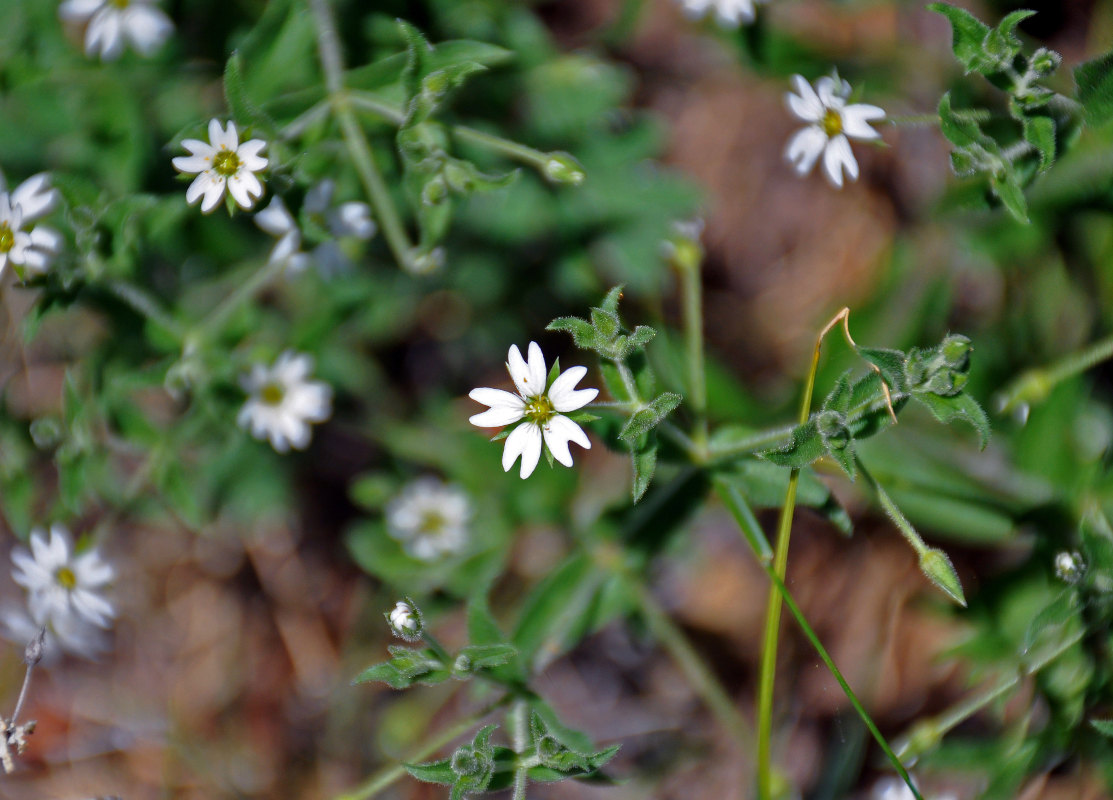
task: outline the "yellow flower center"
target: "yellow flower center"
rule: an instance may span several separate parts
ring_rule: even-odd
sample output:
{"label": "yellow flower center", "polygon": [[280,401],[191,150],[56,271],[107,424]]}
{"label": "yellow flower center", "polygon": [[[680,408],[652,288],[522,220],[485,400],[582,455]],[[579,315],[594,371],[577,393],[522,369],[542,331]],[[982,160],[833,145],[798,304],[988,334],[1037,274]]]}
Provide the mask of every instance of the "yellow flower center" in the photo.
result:
{"label": "yellow flower center", "polygon": [[436,510],[431,509],[424,512],[421,517],[418,527],[419,534],[432,535],[440,534],[445,525],[446,520],[443,514]]}
{"label": "yellow flower center", "polygon": [[539,395],[528,400],[525,408],[524,417],[528,420],[538,425],[541,425],[546,422],[554,415],[555,411],[552,403],[546,395]]}
{"label": "yellow flower center", "polygon": [[837,136],[843,132],[843,125],[841,116],[837,110],[833,109],[827,109],[821,122],[821,126],[825,134],[830,138]]}
{"label": "yellow flower center", "polygon": [[15,243],[15,236],[9,224],[5,223],[0,223],[0,253],[7,253],[12,249]]}
{"label": "yellow flower center", "polygon": [[276,406],[282,403],[285,395],[285,390],[283,386],[276,382],[271,382],[262,386],[259,393],[260,400],[266,405],[272,406]]}
{"label": "yellow flower center", "polygon": [[68,591],[72,591],[76,587],[77,581],[76,576],[73,570],[65,565],[57,569],[54,576],[57,583]]}
{"label": "yellow flower center", "polygon": [[219,174],[227,178],[236,174],[240,167],[241,161],[235,152],[222,147],[222,149],[213,157],[213,169]]}
{"label": "yellow flower center", "polygon": [[122,9],[127,8],[130,4],[131,0],[109,0],[109,4],[117,8]]}

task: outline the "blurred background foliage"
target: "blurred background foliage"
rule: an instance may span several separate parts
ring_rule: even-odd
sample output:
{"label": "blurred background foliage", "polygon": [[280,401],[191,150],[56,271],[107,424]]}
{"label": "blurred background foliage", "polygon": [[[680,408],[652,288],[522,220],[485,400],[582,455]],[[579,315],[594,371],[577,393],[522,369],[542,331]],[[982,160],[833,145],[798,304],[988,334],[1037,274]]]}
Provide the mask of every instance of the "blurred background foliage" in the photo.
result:
{"label": "blurred background foliage", "polygon": [[[384,650],[382,614],[401,592],[421,598],[426,615],[460,638],[459,601],[492,584],[495,615],[537,661],[549,701],[598,741],[626,743],[616,763],[628,786],[554,789],[554,796],[748,796],[750,765],[660,651],[638,592],[649,583],[744,712],[752,701],[764,580],[708,493],[708,476],[663,445],[657,488],[632,508],[628,460],[596,446],[573,470],[542,468],[526,483],[500,470],[500,448],[467,424],[469,388],[504,384],[503,353],[535,339],[566,367],[591,361],[545,325],[557,315],[584,315],[613,285],[624,284],[623,320],[659,328],[647,352],[660,389],[689,393],[675,282],[660,249],[674,222],[704,214],[708,409],[713,435],[783,425],[790,419],[816,330],[844,304],[860,345],[909,349],[961,331],[975,344],[969,391],[992,411],[1012,380],[1106,337],[1113,329],[1113,126],[1092,126],[1027,190],[1029,225],[987,205],[984,188],[950,176],[946,141],[931,126],[885,129],[886,147],[862,153],[863,179],[839,195],[815,179],[798,182],[779,157],[791,124],[780,104],[789,74],[817,77],[836,65],[867,101],[896,114],[933,113],[945,90],[961,105],[1002,109],[1000,93],[953,62],[947,21],[915,4],[854,0],[768,4],[754,26],[733,32],[684,21],[673,3],[595,0],[531,4],[481,0],[336,5],[350,81],[401,102],[402,16],[435,43],[466,38],[500,48],[437,117],[577,159],[588,176],[581,186],[555,185],[525,166],[511,186],[456,199],[440,272],[416,277],[397,268],[381,235],[352,249],[349,272],[278,280],[213,322],[212,311],[261,269],[272,243],[244,213],[203,216],[188,207],[169,160],[211,117],[228,115],[223,79],[229,55],[240,53],[245,96],[282,127],[324,97],[313,17],[297,2],[182,0],[165,5],[179,31],[154,59],[92,64],[49,3],[15,0],[0,7],[0,116],[0,164],[10,185],[46,169],[65,198],[53,221],[68,243],[53,271],[29,290],[5,275],[0,371],[0,520],[14,538],[59,519],[132,559],[115,659],[44,682],[44,757],[1,797],[33,785],[119,792],[106,763],[139,794],[170,784],[183,796],[332,796],[398,756],[469,703],[442,687],[391,697],[346,682]],[[942,608],[858,489],[821,463],[801,501],[857,528],[849,541],[819,517],[802,518],[788,583],[855,686],[875,684],[865,699],[888,735],[917,730],[925,785],[971,797],[1081,797],[1113,792],[1113,742],[1093,725],[1113,709],[1110,623],[1113,411],[1108,366],[1099,365],[995,415],[990,448],[915,411],[861,449],[863,459],[917,527],[951,553],[967,591],[968,613]],[[808,797],[862,796],[884,768],[813,656],[786,632],[777,761]],[[308,452],[281,458],[235,426],[239,372],[290,347],[311,353],[338,399]],[[468,490],[475,506],[469,550],[432,568],[408,556],[384,528],[382,507],[410,478],[434,473]],[[1113,47],[1113,3],[1038,3],[1019,29],[1028,51],[1042,44],[1064,55],[1054,87],[1071,95],[1070,68]],[[327,176],[345,201],[362,192],[334,124],[324,120],[272,148],[268,191],[294,201]],[[1016,686],[938,742],[932,724],[969,690],[1020,675]],[[400,209],[408,206],[393,123],[358,113]],[[776,506],[781,484],[752,459],[738,467],[753,506]],[[454,139],[452,153],[493,174],[520,166],[492,150]],[[832,342],[816,382],[824,395],[854,356]],[[1055,576],[1055,556],[1078,550],[1087,568],[1072,583]],[[194,666],[139,680],[152,640],[161,663]],[[1020,5],[982,2],[970,10],[991,23]],[[116,717],[88,698],[99,693],[139,709]],[[75,757],[72,743],[93,732],[102,755]],[[133,287],[162,311],[153,317],[137,310]],[[282,663],[254,673],[270,651],[286,648]],[[593,427],[614,445],[613,420]],[[414,783],[400,783],[394,796],[417,796]],[[1057,657],[1028,675],[1048,647]]]}

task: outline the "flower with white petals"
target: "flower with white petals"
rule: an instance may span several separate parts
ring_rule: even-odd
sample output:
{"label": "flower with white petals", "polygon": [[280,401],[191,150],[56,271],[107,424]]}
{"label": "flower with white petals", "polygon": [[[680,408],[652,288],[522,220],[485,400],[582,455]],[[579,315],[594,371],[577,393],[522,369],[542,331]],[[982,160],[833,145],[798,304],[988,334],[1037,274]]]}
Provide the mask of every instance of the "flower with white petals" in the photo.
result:
{"label": "flower with white petals", "polygon": [[326,179],[312,187],[306,195],[302,211],[323,234],[332,237],[320,243],[308,254],[302,251],[302,231],[281,198],[275,197],[266,208],[255,215],[255,222],[261,229],[279,239],[269,257],[269,262],[285,261],[289,272],[296,273],[303,271],[312,258],[323,275],[330,276],[346,271],[350,263],[341,246],[342,239],[370,239],[376,231],[376,226],[371,217],[370,207],[365,203],[352,201],[333,206],[332,201],[335,185],[333,181]]}
{"label": "flower with white petals", "polygon": [[851,91],[850,84],[836,75],[819,78],[814,89],[801,75],[794,75],[792,79],[796,93],[786,93],[785,97],[789,110],[799,119],[810,124],[795,133],[786,145],[785,156],[801,177],[809,173],[819,158],[823,158],[822,169],[828,181],[838,189],[843,186],[843,171],[851,181],[858,179],[859,169],[848,139],[867,140],[879,139],[880,134],[870,127],[870,122],[884,118],[885,112],[879,107],[867,104],[846,104]]}
{"label": "flower with white petals", "polygon": [[268,160],[259,154],[266,145],[265,140],[253,139],[240,144],[235,122],[229,121],[226,129],[214,118],[208,125],[209,143],[195,139],[182,140],[182,145],[191,155],[175,157],[172,161],[174,167],[182,173],[198,175],[187,189],[186,198],[190,205],[202,198],[201,211],[207,213],[215,209],[227,190],[240,207],[250,210],[263,192],[263,186],[256,174],[267,167]]}
{"label": "flower with white petals", "polygon": [[48,536],[43,530],[33,530],[30,537],[30,550],[19,546],[12,551],[13,580],[27,590],[29,619],[7,612],[4,617],[9,630],[22,636],[39,628],[46,628],[65,649],[85,655],[94,649],[97,633],[94,628],[108,629],[116,614],[113,605],[100,594],[115,575],[113,568],[102,559],[96,549],[89,549],[79,555],[74,552],[69,532],[63,525],[51,526]]}
{"label": "flower with white petals", "polygon": [[387,616],[388,621],[393,633],[404,640],[412,642],[422,639],[423,623],[421,613],[410,600],[397,601],[395,606]]}
{"label": "flower with white petals", "polygon": [[324,422],[332,413],[332,390],[326,383],[308,380],[313,367],[313,359],[310,355],[284,351],[271,367],[254,364],[250,373],[241,378],[241,384],[248,397],[237,418],[238,425],[249,430],[253,437],[261,440],[267,438],[278,453],[287,453],[290,447],[301,450],[308,446],[311,436],[310,423]]}
{"label": "flower with white petals", "polygon": [[121,56],[126,43],[143,56],[150,56],[164,43],[174,29],[172,21],[152,0],[66,0],[59,8],[59,14],[63,21],[77,25],[86,25],[84,43],[86,56],[98,55],[103,61],[113,60]]}
{"label": "flower with white petals", "polygon": [[49,187],[49,176],[44,172],[31,177],[9,192],[4,177],[0,173],[0,275],[10,261],[21,279],[45,272],[61,248],[63,240],[61,234],[48,226],[36,224],[37,220],[49,213],[57,202],[57,191]]}
{"label": "flower with white petals", "polygon": [[385,518],[388,533],[401,543],[404,549],[412,556],[423,561],[432,561],[449,554],[458,553],[466,546],[468,539],[468,524],[473,512],[467,494],[461,489],[432,477],[424,477],[410,483],[386,505]]}
{"label": "flower with white petals", "polygon": [[692,19],[699,19],[712,12],[718,24],[725,28],[737,28],[741,23],[749,24],[755,19],[756,13],[755,5],[766,0],[680,0],[685,15]]}
{"label": "flower with white petals", "polygon": [[590,448],[590,442],[582,429],[564,414],[582,408],[598,395],[598,389],[574,389],[587,372],[584,366],[575,366],[563,372],[548,386],[545,359],[538,345],[532,341],[528,348],[528,361],[523,358],[517,345],[511,346],[506,367],[517,388],[517,394],[493,388],[478,388],[471,391],[468,397],[490,407],[487,411],[471,416],[469,422],[480,427],[499,427],[521,422],[506,438],[502,461],[504,471],[508,471],[521,455],[520,477],[525,479],[534,471],[541,456],[543,444],[557,461],[566,466],[573,466],[568,442],[575,442],[586,449]]}

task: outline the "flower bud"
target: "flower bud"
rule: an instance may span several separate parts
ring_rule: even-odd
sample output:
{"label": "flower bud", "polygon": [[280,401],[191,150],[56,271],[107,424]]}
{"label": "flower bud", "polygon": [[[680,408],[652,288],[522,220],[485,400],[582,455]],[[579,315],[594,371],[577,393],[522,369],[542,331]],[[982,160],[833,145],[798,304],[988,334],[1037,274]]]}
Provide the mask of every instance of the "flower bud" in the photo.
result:
{"label": "flower bud", "polygon": [[63,441],[63,429],[61,420],[53,416],[46,416],[33,420],[30,426],[30,434],[35,446],[45,451],[53,450]]}
{"label": "flower bud", "polygon": [[816,420],[817,428],[827,447],[831,449],[840,450],[844,449],[851,440],[850,432],[846,425],[845,418],[836,411],[828,410],[818,414]]}
{"label": "flower bud", "polygon": [[920,555],[920,567],[923,573],[940,589],[959,605],[965,607],[966,603],[961,583],[947,554],[939,549],[931,548],[923,551]]}
{"label": "flower bud", "polygon": [[412,601],[407,598],[403,601],[398,601],[390,613],[385,615],[394,634],[400,638],[410,642],[419,641],[422,637],[424,626],[423,619],[420,611]]}
{"label": "flower bud", "polygon": [[493,760],[485,753],[481,752],[470,746],[465,745],[457,749],[453,754],[450,762],[452,771],[458,776],[471,778],[481,783],[490,776],[493,771]]}
{"label": "flower bud", "polygon": [[46,628],[40,628],[38,634],[29,641],[26,646],[23,658],[24,663],[29,667],[35,666],[42,660],[45,649],[45,638]]}
{"label": "flower bud", "polygon": [[430,249],[424,249],[414,248],[408,265],[410,273],[418,275],[428,275],[438,272],[445,264],[445,251],[441,246]]}
{"label": "flower bud", "polygon": [[1054,567],[1057,578],[1069,584],[1077,583],[1085,571],[1085,564],[1080,553],[1076,551],[1061,551],[1054,557]]}
{"label": "flower bud", "polygon": [[577,186],[584,182],[586,173],[581,165],[569,154],[565,152],[552,152],[547,155],[543,168],[543,172],[546,178],[553,183]]}
{"label": "flower bud", "polygon": [[1061,64],[1062,60],[1062,56],[1057,52],[1044,48],[1040,48],[1032,54],[1029,64],[1029,69],[1039,77],[1044,77],[1056,71]]}

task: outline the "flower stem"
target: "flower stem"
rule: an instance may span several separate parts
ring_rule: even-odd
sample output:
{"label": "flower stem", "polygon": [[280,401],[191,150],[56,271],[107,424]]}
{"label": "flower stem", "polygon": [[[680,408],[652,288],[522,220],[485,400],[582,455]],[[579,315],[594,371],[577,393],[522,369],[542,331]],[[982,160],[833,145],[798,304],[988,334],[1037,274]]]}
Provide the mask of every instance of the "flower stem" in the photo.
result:
{"label": "flower stem", "polygon": [[720,497],[736,519],[743,537],[752,548],[760,564],[769,577],[773,587],[788,608],[809,641],[838,683],[876,741],[917,800],[923,800],[913,785],[905,767],[865,709],[824,647],[772,564],[772,551],[768,542],[745,498],[733,491],[726,481],[715,480],[714,484]]}
{"label": "flower stem", "polygon": [[997,404],[1000,411],[1007,412],[1025,405],[1041,402],[1060,383],[1091,368],[1096,365],[1113,357],[1113,335],[1110,335],[1075,353],[1069,354],[1058,361],[1045,367],[1026,371],[1012,382],[998,395]]}
{"label": "flower stem", "polygon": [[122,280],[113,280],[99,285],[113,296],[127,305],[138,314],[155,323],[179,341],[183,338],[183,330],[179,322],[171,317],[165,310],[161,308],[157,300],[140,287]]}
{"label": "flower stem", "polygon": [[[781,594],[777,583],[782,585],[787,571],[787,560],[799,473],[799,469],[793,468],[790,473],[785,500],[780,515],[771,577],[775,579],[768,594],[759,683],[758,702],[757,787],[759,800],[772,800],[772,774],[771,749],[773,700],[781,605]],[[845,324],[849,310],[844,308],[822,330],[816,340],[811,366],[805,384],[798,420],[801,426],[809,419],[811,402],[823,339],[827,333],[841,321]]]}
{"label": "flower stem", "polygon": [[[493,134],[463,125],[451,125],[449,130],[454,138],[489,149],[543,172],[546,164],[550,158],[549,154]],[[394,124],[401,124],[405,118],[404,112],[390,104],[383,101],[372,93],[360,91],[351,91],[348,96],[353,106],[380,116]]]}
{"label": "flower stem", "polygon": [[[411,752],[405,761],[414,762],[424,759],[445,745],[470,731],[492,712],[505,705],[511,699],[511,695],[506,695],[477,712],[459,721]],[[407,774],[403,764],[394,764],[384,768],[373,775],[363,784],[349,792],[335,796],[333,800],[368,800],[374,797]]]}
{"label": "flower stem", "polygon": [[209,333],[219,328],[233,312],[267,286],[282,273],[286,265],[283,260],[266,262],[261,268],[257,268],[248,278],[237,285],[235,289],[222,300],[188,333],[181,338],[187,346],[195,344]]}
{"label": "flower stem", "polygon": [[[517,700],[512,710],[512,730],[514,750],[519,757],[519,762],[529,745],[528,705],[524,700]],[[514,778],[512,800],[526,800],[526,787],[529,766],[520,765],[516,768]]]}
{"label": "flower stem", "polygon": [[683,300],[683,318],[689,376],[689,406],[695,419],[691,436],[700,461],[706,461],[708,456],[707,395],[704,350],[701,272],[701,259],[693,253],[692,258],[674,258],[673,262],[680,276],[681,292]]}
{"label": "flower stem", "polygon": [[327,0],[308,0],[317,25],[320,58],[325,77],[326,86],[333,112],[339,124],[355,169],[360,179],[388,245],[397,263],[407,271],[414,271],[413,248],[389,191],[376,165],[371,148],[353,113],[350,98],[343,85],[343,70],[339,41]]}

